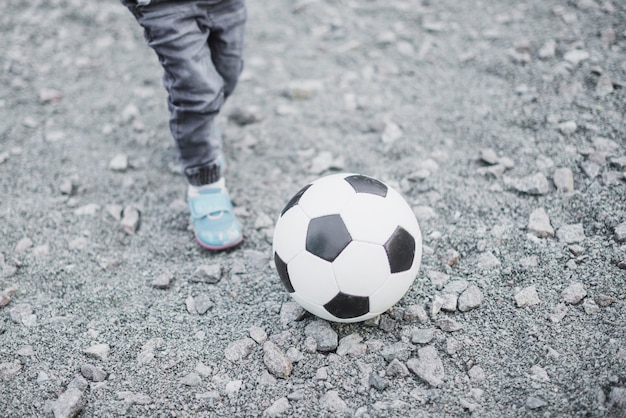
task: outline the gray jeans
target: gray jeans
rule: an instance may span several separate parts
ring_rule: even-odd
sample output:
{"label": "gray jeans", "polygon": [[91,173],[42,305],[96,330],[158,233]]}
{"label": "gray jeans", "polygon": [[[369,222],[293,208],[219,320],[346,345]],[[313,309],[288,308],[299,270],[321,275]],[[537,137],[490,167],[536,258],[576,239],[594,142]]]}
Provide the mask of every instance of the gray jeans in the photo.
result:
{"label": "gray jeans", "polygon": [[175,142],[182,169],[190,184],[201,185],[217,181],[221,176],[219,161],[222,145],[220,136],[215,126],[215,119],[225,100],[234,90],[243,67],[242,59],[245,23],[247,16],[244,0],[154,0],[146,5],[138,5],[134,0],[121,0],[129,9],[143,28],[148,45],[155,51],[164,70],[163,82],[168,94],[168,106],[170,113],[170,129]]}

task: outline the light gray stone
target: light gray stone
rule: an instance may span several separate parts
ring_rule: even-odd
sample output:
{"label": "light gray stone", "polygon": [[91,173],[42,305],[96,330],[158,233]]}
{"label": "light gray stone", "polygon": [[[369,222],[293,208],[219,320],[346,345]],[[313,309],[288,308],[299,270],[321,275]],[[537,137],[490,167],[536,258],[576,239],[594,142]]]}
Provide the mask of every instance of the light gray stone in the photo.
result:
{"label": "light gray stone", "polygon": [[534,285],[532,285],[522,289],[515,293],[514,298],[516,302],[517,307],[521,307],[532,306],[539,304],[540,300]]}
{"label": "light gray stone", "polygon": [[436,387],[442,385],[445,374],[443,363],[438,354],[436,349],[432,346],[427,346],[418,350],[418,358],[413,358],[407,361],[407,367],[420,378],[432,386]]}
{"label": "light gray stone", "polygon": [[553,181],[557,189],[564,192],[572,192],[574,189],[574,179],[572,171],[568,168],[557,168],[554,172],[553,177]]}
{"label": "light gray stone", "polygon": [[483,303],[484,297],[482,291],[475,285],[471,285],[459,296],[458,303],[458,309],[462,312],[466,312],[477,308]]}
{"label": "light gray stone", "polygon": [[205,283],[214,284],[220,281],[222,277],[222,269],[221,265],[217,264],[212,264],[208,265],[202,265],[198,266],[193,274],[190,278],[190,282],[198,282]]}
{"label": "light gray stone", "polygon": [[101,382],[106,379],[108,375],[105,371],[98,367],[91,364],[83,364],[81,367],[81,374],[87,379],[94,382]]}
{"label": "light gray stone", "polygon": [[579,282],[575,282],[566,287],[561,293],[561,298],[567,303],[572,304],[576,304],[580,302],[587,294],[586,290],[584,288],[583,284]]}
{"label": "light gray stone", "polygon": [[282,415],[286,414],[290,407],[289,401],[286,397],[282,397],[275,400],[270,407],[269,407],[263,412],[263,416],[270,417],[278,417]]}
{"label": "light gray stone", "polygon": [[550,190],[550,186],[547,179],[541,172],[521,178],[503,177],[505,186],[518,192],[533,195],[546,195]]}
{"label": "light gray stone", "polygon": [[305,334],[307,337],[311,337],[315,339],[317,346],[317,350],[323,352],[334,351],[338,345],[338,335],[332,328],[328,322],[321,320],[315,320],[307,325],[305,329]]}
{"label": "light gray stone", "polygon": [[244,338],[231,342],[226,348],[224,354],[225,354],[225,358],[232,362],[236,362],[246,358],[250,355],[256,346],[256,344],[254,340],[250,338]]}
{"label": "light gray stone", "polygon": [[110,345],[103,343],[98,344],[94,344],[83,351],[89,357],[95,358],[102,361],[106,361],[110,352]]}
{"label": "light gray stone", "polygon": [[536,209],[531,213],[528,224],[528,232],[540,238],[548,238],[554,236],[554,230],[551,225],[549,217],[547,213],[543,208]]}
{"label": "light gray stone", "polygon": [[55,418],[72,418],[78,415],[84,407],[84,401],[83,394],[78,388],[69,388],[64,392],[62,393],[56,401],[54,401],[51,408]]}
{"label": "light gray stone", "polygon": [[283,304],[281,308],[280,315],[280,321],[283,326],[285,326],[293,322],[301,320],[305,316],[306,312],[299,304],[293,301],[290,301]]}
{"label": "light gray stone", "polygon": [[411,331],[411,342],[415,344],[426,344],[432,341],[434,337],[434,328],[424,329],[416,328]]}
{"label": "light gray stone", "polygon": [[271,341],[266,341],[263,346],[264,355],[263,356],[263,362],[270,373],[279,378],[287,379],[293,370],[293,365],[291,361],[279,346]]}
{"label": "light gray stone", "polygon": [[556,233],[558,240],[567,244],[579,243],[585,240],[585,235],[583,225],[580,223],[574,224],[564,225],[558,229],[557,234]]}
{"label": "light gray stone", "polygon": [[436,324],[442,331],[447,332],[453,332],[460,331],[463,327],[459,322],[451,318],[444,318],[437,320]]}
{"label": "light gray stone", "polygon": [[322,396],[320,400],[320,404],[321,408],[331,413],[336,414],[345,414],[349,412],[349,408],[344,400],[340,398],[339,394],[336,390],[332,390],[327,392]]}
{"label": "light gray stone", "polygon": [[614,239],[618,242],[622,242],[626,241],[626,221],[625,221],[616,226],[614,230]]}

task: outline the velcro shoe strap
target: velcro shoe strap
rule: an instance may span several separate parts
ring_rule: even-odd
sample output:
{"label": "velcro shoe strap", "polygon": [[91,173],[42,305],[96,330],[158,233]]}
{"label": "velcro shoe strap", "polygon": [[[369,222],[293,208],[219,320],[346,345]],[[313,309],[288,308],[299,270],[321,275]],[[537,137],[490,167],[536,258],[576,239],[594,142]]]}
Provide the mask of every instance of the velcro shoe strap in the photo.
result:
{"label": "velcro shoe strap", "polygon": [[202,195],[190,199],[190,205],[189,203],[192,218],[199,219],[211,214],[221,212],[233,212],[233,207],[228,195],[223,193],[214,193],[216,194]]}

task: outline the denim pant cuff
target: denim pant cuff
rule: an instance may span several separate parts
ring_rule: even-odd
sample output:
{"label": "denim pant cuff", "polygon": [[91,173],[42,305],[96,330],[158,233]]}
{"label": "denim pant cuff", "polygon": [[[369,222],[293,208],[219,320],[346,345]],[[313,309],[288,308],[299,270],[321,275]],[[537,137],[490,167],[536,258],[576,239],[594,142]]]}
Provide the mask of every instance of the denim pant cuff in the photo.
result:
{"label": "denim pant cuff", "polygon": [[188,168],[183,171],[185,175],[189,184],[195,186],[201,186],[213,183],[218,181],[221,177],[221,170],[219,165],[214,163],[208,166],[194,167]]}

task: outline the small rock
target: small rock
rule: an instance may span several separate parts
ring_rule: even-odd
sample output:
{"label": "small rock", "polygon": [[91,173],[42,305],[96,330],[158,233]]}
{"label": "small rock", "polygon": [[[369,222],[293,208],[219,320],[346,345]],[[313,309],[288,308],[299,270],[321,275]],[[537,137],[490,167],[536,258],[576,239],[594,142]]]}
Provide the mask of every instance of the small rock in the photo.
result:
{"label": "small rock", "polygon": [[609,408],[614,410],[619,413],[619,410],[626,411],[626,387],[612,387],[608,397],[608,404]]}
{"label": "small rock", "polygon": [[316,342],[318,351],[326,352],[335,350],[338,345],[338,334],[333,330],[328,322],[320,320],[315,320],[306,326],[305,331],[305,336],[314,338]]}
{"label": "small rock", "polygon": [[462,325],[455,320],[450,318],[442,318],[436,322],[437,327],[439,327],[442,331],[447,332],[455,332],[460,330],[463,328]]}
{"label": "small rock", "polygon": [[226,385],[224,391],[227,396],[231,397],[235,395],[239,392],[243,385],[243,381],[241,380],[232,380],[234,381],[229,381]]}
{"label": "small rock", "polygon": [[554,171],[553,177],[553,181],[557,189],[564,192],[570,192],[574,190],[574,180],[572,171],[568,168],[559,168]]}
{"label": "small rock", "polygon": [[229,361],[236,362],[245,358],[249,356],[252,352],[256,346],[256,344],[254,340],[250,338],[244,338],[230,343],[225,350],[225,356]]}
{"label": "small rock", "polygon": [[455,339],[456,338],[447,338],[446,341],[446,353],[451,356],[459,352],[463,347],[463,341]]}
{"label": "small rock", "polygon": [[286,414],[290,407],[289,400],[285,397],[281,397],[274,401],[271,406],[266,409],[263,413],[263,416],[270,417],[278,417],[282,415]]}
{"label": "small rock", "polygon": [[430,328],[431,329],[421,329],[417,328],[412,330],[411,335],[411,342],[414,344],[427,344],[433,340],[434,336],[434,329]]}
{"label": "small rock", "polygon": [[544,195],[549,192],[550,188],[547,178],[541,173],[536,173],[536,174],[521,178],[517,178],[503,177],[505,186],[518,192],[533,195]]}
{"label": "small rock", "polygon": [[108,166],[112,171],[125,172],[128,168],[128,157],[124,154],[118,154],[111,159]]}
{"label": "small rock", "polygon": [[384,347],[380,352],[381,356],[388,362],[397,359],[401,361],[405,361],[409,358],[412,348],[409,344],[400,341],[393,344]]}
{"label": "small rock", "polygon": [[583,308],[586,314],[591,315],[596,314],[600,312],[600,308],[593,299],[588,298],[584,300],[583,304]]}
{"label": "small rock", "polygon": [[479,157],[481,161],[485,163],[490,165],[494,165],[498,163],[499,162],[499,158],[497,154],[493,149],[489,148],[488,149],[484,149],[480,150],[480,154]]}
{"label": "small rock", "polygon": [[209,265],[201,265],[197,267],[194,273],[190,278],[190,282],[199,282],[203,283],[214,284],[220,281],[222,277],[222,269],[221,265],[217,264],[213,264]]}
{"label": "small rock", "polygon": [[0,363],[0,380],[5,381],[10,381],[14,380],[16,376],[20,373],[22,369],[22,364],[18,361],[10,362]]}
{"label": "small rock", "polygon": [[63,194],[69,196],[73,195],[75,190],[75,187],[73,183],[70,179],[63,179],[59,184],[59,191]]}
{"label": "small rock", "polygon": [[266,341],[268,337],[266,331],[262,328],[254,325],[250,327],[249,332],[250,337],[258,344],[262,344]]}
{"label": "small rock", "polygon": [[90,203],[77,208],[74,210],[74,214],[78,216],[94,216],[99,212],[101,208],[98,204],[94,203]]}
{"label": "small rock", "polygon": [[367,347],[365,344],[362,344],[363,339],[359,334],[354,333],[341,338],[339,342],[336,352],[339,356],[349,355],[353,357],[357,357],[366,353]]}
{"label": "small rock", "polygon": [[407,361],[407,366],[412,372],[432,386],[436,387],[441,385],[445,376],[443,364],[436,350],[433,346],[427,346],[418,350],[418,358],[413,358]]}
{"label": "small rock", "polygon": [[328,367],[320,367],[316,372],[316,380],[327,380],[328,378]]}
{"label": "small rock", "polygon": [[287,350],[286,354],[289,359],[292,363],[296,363],[300,361],[304,358],[303,354],[296,348],[295,347],[291,347]]}
{"label": "small rock", "polygon": [[476,365],[472,367],[471,367],[469,371],[468,370],[468,375],[473,382],[478,383],[482,382],[486,379],[486,375],[484,369],[480,366]]}
{"label": "small rock", "polygon": [[280,322],[283,326],[287,326],[293,322],[302,320],[308,312],[297,303],[293,301],[289,301],[284,303],[281,308],[280,313]]}
{"label": "small rock", "polygon": [[257,109],[253,107],[243,108],[239,108],[232,109],[232,112],[228,115],[228,119],[238,125],[243,126],[259,122],[262,118]]}
{"label": "small rock", "polygon": [[613,297],[608,295],[601,294],[597,296],[594,299],[597,305],[601,307],[605,307],[609,306],[615,302],[617,300]]}
{"label": "small rock", "polygon": [[87,379],[94,382],[101,382],[106,379],[108,375],[105,371],[100,368],[90,364],[85,364],[81,366],[81,374]]}
{"label": "small rock", "polygon": [[193,298],[193,303],[195,311],[198,315],[203,315],[210,309],[214,306],[214,304],[209,295],[205,293],[202,293]]}
{"label": "small rock", "polygon": [[440,296],[442,301],[441,308],[443,310],[448,312],[452,312],[456,311],[458,297],[456,294],[450,293],[446,293]]}
{"label": "small rock", "polygon": [[426,272],[426,276],[430,279],[431,283],[437,290],[441,290],[445,284],[449,279],[449,275],[448,275],[444,273],[433,270],[429,270]]}
{"label": "small rock", "polygon": [[394,142],[401,138],[404,134],[402,128],[394,122],[386,122],[381,138],[382,142],[386,144],[389,144]]}
{"label": "small rock", "polygon": [[306,100],[311,98],[317,93],[324,89],[324,85],[323,81],[319,80],[297,80],[290,82],[285,92],[285,96],[293,100]]}
{"label": "small rock", "polygon": [[540,238],[546,238],[554,236],[554,230],[550,224],[550,220],[547,213],[542,207],[533,211],[530,216],[528,224],[528,231],[534,235]]}
{"label": "small rock", "polygon": [[174,279],[174,275],[170,272],[165,272],[157,277],[152,281],[151,286],[158,289],[168,289],[171,285],[171,284]]}
{"label": "small rock", "polygon": [[534,285],[524,288],[517,292],[514,296],[516,303],[517,307],[533,306],[539,304],[540,301]]}
{"label": "small rock", "polygon": [[202,377],[206,378],[211,376],[212,372],[212,369],[208,366],[199,361],[196,365],[195,370],[196,373]]}
{"label": "small rock", "polygon": [[136,207],[132,206],[128,206],[123,209],[121,216],[122,216],[120,223],[121,229],[129,235],[134,235],[138,229],[140,224],[140,211]]}
{"label": "small rock", "polygon": [[404,311],[404,315],[403,320],[407,322],[412,322],[419,321],[420,323],[424,323],[428,322],[428,316],[423,306],[419,305],[409,305]]}
{"label": "small rock", "polygon": [[572,304],[576,304],[580,302],[587,294],[586,290],[584,288],[582,283],[578,282],[571,284],[567,287],[561,292],[561,298],[567,303]]}
{"label": "small rock", "polygon": [[546,371],[541,367],[537,365],[535,365],[531,367],[530,371],[531,375],[530,374],[531,379],[544,383],[551,381]]}
{"label": "small rock", "polygon": [[100,344],[96,344],[91,346],[84,350],[84,353],[89,357],[95,358],[102,361],[106,361],[110,352],[110,345],[102,343]]}
{"label": "small rock", "polygon": [[568,51],[564,54],[563,58],[567,61],[576,66],[577,65],[583,61],[584,61],[590,58],[590,56],[589,52],[582,50],[576,49]]}
{"label": "small rock", "polygon": [[409,375],[409,370],[401,361],[397,359],[393,359],[389,364],[386,370],[386,376],[391,377],[405,377]]}
{"label": "small rock", "polygon": [[595,90],[595,94],[600,97],[603,97],[613,92],[614,90],[613,83],[611,79],[608,74],[604,73],[605,74],[600,75],[597,81]]}
{"label": "small rock", "polygon": [[69,388],[61,394],[57,400],[52,403],[52,407],[51,409],[55,418],[72,418],[78,415],[82,410],[84,406],[83,392],[76,388]]}
{"label": "small rock", "polygon": [[40,102],[44,104],[60,101],[64,94],[60,91],[52,88],[43,88],[39,90],[38,94]]}
{"label": "small rock", "polygon": [[30,238],[26,237],[24,237],[18,241],[14,249],[14,254],[21,254],[25,252],[33,246],[33,242]]}
{"label": "small rock", "polygon": [[480,271],[490,270],[499,267],[501,264],[500,260],[490,251],[487,251],[482,253],[477,257],[476,262],[476,269]]}
{"label": "small rock", "polygon": [[86,249],[89,245],[89,243],[90,243],[88,239],[84,237],[78,237],[73,239],[68,242],[68,249],[71,251],[82,251]]}
{"label": "small rock", "polygon": [[291,373],[293,366],[291,361],[279,347],[274,343],[268,340],[263,346],[264,354],[263,361],[269,372],[278,378],[287,379]]}
{"label": "small rock", "polygon": [[466,312],[479,307],[482,303],[484,299],[483,293],[478,287],[474,285],[470,285],[459,297],[458,302],[458,309],[462,312]]}
{"label": "small rock", "polygon": [[538,51],[538,55],[540,59],[544,60],[548,60],[549,59],[554,58],[555,54],[556,46],[556,42],[553,40],[549,40],[544,43],[544,44]]}
{"label": "small rock", "polygon": [[179,382],[183,385],[191,387],[197,386],[201,384],[202,383],[202,379],[201,378],[198,374],[194,372],[190,372],[181,378]]}
{"label": "small rock", "polygon": [[614,239],[618,242],[622,242],[626,241],[626,222],[621,223],[615,227],[614,232]]}
{"label": "small rock", "polygon": [[443,286],[442,293],[448,293],[456,295],[458,295],[465,291],[468,287],[470,283],[466,280],[460,279],[462,280],[455,280],[448,283],[447,283],[444,288]]}
{"label": "small rock", "polygon": [[369,375],[368,381],[370,386],[373,387],[379,391],[383,391],[388,387],[390,382],[386,379],[380,376],[377,373],[373,372]]}
{"label": "small rock", "polygon": [[540,408],[546,406],[547,404],[545,401],[537,397],[531,396],[529,396],[526,401],[526,406],[527,408],[532,410]]}
{"label": "small rock", "polygon": [[557,234],[556,234],[559,241],[569,244],[577,243],[581,242],[585,240],[585,235],[583,226],[581,223],[575,224],[565,225],[558,229]]}
{"label": "small rock", "polygon": [[560,303],[554,308],[552,312],[549,316],[550,321],[554,322],[552,323],[557,323],[561,321],[566,315],[569,309],[566,305],[565,303]]}
{"label": "small rock", "polygon": [[320,400],[320,405],[323,409],[328,411],[334,414],[344,414],[349,412],[349,409],[346,403],[339,396],[338,391],[331,390],[322,396]]}
{"label": "small rock", "polygon": [[563,134],[566,135],[570,135],[576,132],[578,126],[575,121],[564,121],[566,122],[561,122],[558,126],[559,131]]}

